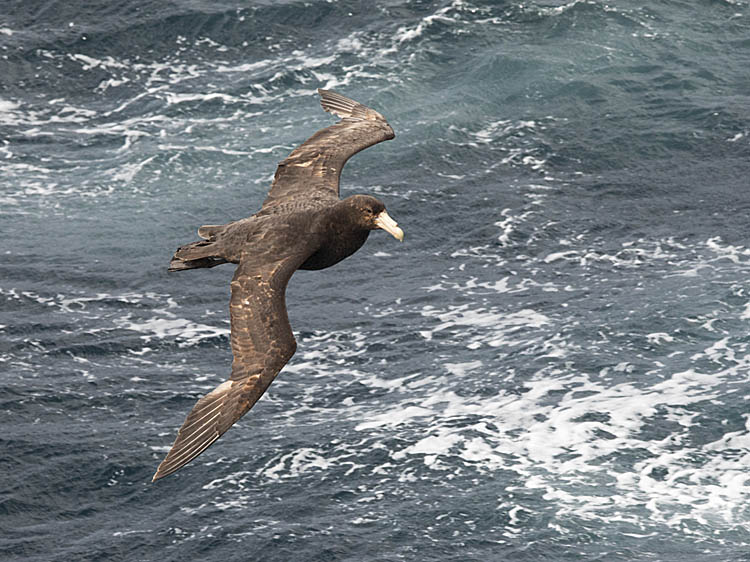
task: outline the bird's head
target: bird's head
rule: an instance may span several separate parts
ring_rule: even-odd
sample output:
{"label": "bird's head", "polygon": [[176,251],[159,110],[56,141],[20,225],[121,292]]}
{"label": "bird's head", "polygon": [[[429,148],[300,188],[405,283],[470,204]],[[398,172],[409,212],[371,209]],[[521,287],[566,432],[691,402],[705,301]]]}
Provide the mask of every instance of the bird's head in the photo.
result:
{"label": "bird's head", "polygon": [[403,242],[404,232],[388,214],[383,203],[376,198],[368,195],[355,195],[348,198],[346,201],[355,212],[357,223],[367,230],[383,229],[397,239]]}

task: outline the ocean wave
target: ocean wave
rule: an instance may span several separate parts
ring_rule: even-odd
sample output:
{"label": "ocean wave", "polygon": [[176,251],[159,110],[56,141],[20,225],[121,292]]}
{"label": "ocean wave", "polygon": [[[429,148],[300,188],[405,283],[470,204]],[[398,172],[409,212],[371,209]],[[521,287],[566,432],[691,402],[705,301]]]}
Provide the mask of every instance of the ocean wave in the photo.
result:
{"label": "ocean wave", "polygon": [[[3,444],[7,494],[2,554],[64,560],[110,556],[237,559],[240,552],[270,560],[309,559],[731,559],[749,545],[746,472],[750,442],[747,401],[750,247],[747,243],[747,1],[655,4],[590,0],[500,3],[480,0],[413,2],[204,2],[161,4],[141,0],[107,5],[10,3],[0,23],[0,204],[6,242],[0,286],[0,406],[9,425]],[[311,133],[335,121],[318,106],[317,87],[334,88],[383,112],[397,137],[357,156],[343,174],[342,191],[378,194],[408,233],[404,246],[373,233],[361,254],[329,272],[299,273],[290,284],[287,302],[299,350],[250,413],[193,464],[155,486],[147,483],[194,401],[231,374],[227,296],[231,266],[168,276],[164,268],[175,247],[194,239],[197,226],[245,217],[262,203],[278,162]]]}

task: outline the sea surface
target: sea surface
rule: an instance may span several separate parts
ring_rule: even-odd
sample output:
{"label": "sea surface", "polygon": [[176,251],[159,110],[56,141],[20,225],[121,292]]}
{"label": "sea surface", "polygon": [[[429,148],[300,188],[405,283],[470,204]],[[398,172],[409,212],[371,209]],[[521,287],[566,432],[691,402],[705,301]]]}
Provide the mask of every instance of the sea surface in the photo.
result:
{"label": "sea surface", "polygon": [[[0,553],[2,561],[629,561],[730,562],[750,560],[750,5],[747,0],[576,1],[380,0],[238,1],[234,0],[3,0],[0,9]],[[195,240],[197,227],[247,217],[261,206],[277,163],[315,131],[336,121],[319,107],[317,87],[334,89],[384,113],[397,136],[350,159],[342,177],[342,195],[367,192],[380,197],[407,234],[403,244],[378,231],[356,255],[327,271],[296,273],[286,296],[299,350],[254,409],[198,459],[165,480],[149,482],[192,404],[230,374],[228,295],[233,266],[168,274],[165,267],[177,246]]]}

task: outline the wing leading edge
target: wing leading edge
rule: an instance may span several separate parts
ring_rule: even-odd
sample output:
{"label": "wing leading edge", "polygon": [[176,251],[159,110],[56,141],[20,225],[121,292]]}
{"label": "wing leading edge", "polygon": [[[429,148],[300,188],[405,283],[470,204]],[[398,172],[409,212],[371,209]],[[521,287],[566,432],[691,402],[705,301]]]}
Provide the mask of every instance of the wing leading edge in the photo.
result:
{"label": "wing leading edge", "polygon": [[376,111],[335,92],[319,89],[323,109],[340,117],[341,121],[317,132],[296,149],[284,160],[279,164],[269,193],[263,205],[263,210],[300,198],[309,199],[318,197],[327,199],[339,197],[339,182],[341,171],[350,157],[364,149],[395,137],[393,130],[382,115]]}

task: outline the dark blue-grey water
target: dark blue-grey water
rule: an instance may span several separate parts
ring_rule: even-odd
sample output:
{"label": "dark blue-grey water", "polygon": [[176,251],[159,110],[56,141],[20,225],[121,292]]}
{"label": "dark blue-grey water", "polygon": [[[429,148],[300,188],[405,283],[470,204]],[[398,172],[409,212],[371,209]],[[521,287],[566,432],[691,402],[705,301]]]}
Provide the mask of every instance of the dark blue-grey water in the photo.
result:
{"label": "dark blue-grey water", "polygon": [[[488,2],[483,0],[269,1],[73,1],[5,0],[0,7],[0,526],[0,559],[18,561],[245,561],[750,561],[750,7],[746,0]],[[228,292],[233,266],[169,275],[165,269],[176,246],[194,240],[197,226],[243,218],[260,208],[277,163],[314,131],[334,122],[318,105],[316,87],[331,88],[380,110],[395,129],[397,138],[355,156],[343,173],[342,194],[377,194],[407,233],[404,245],[376,232],[358,254],[328,271],[296,273],[286,296],[299,351],[253,410],[197,460],[166,480],[149,481],[194,401],[229,375]]]}

